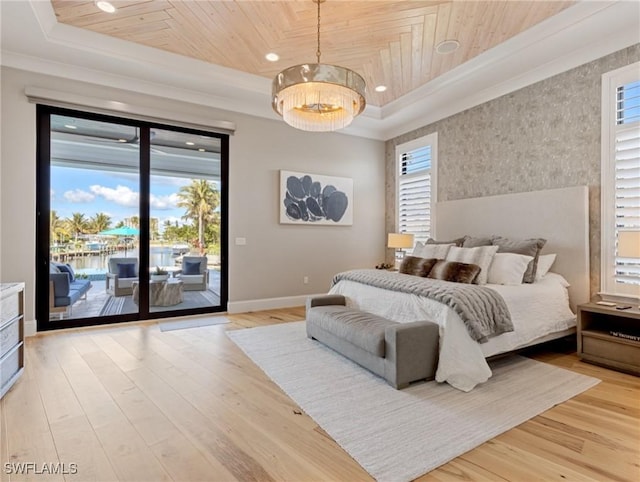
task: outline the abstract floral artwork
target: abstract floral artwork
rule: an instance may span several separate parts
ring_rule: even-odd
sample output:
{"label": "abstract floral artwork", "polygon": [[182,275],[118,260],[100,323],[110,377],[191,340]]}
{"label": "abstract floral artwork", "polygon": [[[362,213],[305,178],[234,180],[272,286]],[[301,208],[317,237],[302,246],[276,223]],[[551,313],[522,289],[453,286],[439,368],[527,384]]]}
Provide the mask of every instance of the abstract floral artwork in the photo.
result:
{"label": "abstract floral artwork", "polygon": [[353,219],[353,179],[338,177],[295,172],[280,170],[280,223],[295,224],[330,225],[352,225]]}

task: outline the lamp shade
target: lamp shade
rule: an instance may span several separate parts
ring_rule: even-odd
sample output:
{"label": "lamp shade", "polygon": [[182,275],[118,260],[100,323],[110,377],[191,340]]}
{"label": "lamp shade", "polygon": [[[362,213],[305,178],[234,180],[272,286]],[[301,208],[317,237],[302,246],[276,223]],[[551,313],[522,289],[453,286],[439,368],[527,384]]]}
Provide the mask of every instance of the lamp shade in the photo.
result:
{"label": "lamp shade", "polygon": [[618,247],[617,254],[619,257],[630,258],[640,258],[640,230],[636,231],[628,230],[626,231],[618,231]]}
{"label": "lamp shade", "polygon": [[390,248],[400,249],[405,248],[409,248],[413,247],[414,241],[414,234],[398,233],[389,233],[388,238],[387,247]]}

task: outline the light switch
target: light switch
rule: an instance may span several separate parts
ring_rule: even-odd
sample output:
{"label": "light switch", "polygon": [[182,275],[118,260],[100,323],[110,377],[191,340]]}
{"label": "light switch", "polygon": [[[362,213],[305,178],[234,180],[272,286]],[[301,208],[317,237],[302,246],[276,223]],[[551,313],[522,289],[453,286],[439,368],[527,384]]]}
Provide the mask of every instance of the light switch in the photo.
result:
{"label": "light switch", "polygon": [[242,237],[236,237],[235,240],[235,244],[238,246],[243,246],[247,244],[246,242],[246,238]]}

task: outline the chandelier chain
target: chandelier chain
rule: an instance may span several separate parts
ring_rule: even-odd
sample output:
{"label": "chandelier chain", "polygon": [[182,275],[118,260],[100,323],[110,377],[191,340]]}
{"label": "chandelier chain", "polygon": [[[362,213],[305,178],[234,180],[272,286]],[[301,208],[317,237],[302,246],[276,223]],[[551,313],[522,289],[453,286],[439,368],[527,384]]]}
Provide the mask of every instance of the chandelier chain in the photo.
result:
{"label": "chandelier chain", "polygon": [[317,9],[317,50],[316,54],[317,58],[317,63],[320,64],[321,51],[320,50],[320,6],[321,0],[315,0],[318,6]]}

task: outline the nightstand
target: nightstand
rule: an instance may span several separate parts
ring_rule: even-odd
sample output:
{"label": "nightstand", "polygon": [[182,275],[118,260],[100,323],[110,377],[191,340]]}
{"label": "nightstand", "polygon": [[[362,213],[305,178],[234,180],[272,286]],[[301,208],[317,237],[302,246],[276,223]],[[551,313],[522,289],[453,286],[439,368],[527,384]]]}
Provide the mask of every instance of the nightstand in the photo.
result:
{"label": "nightstand", "polygon": [[[592,303],[578,305],[577,333],[578,355],[582,360],[617,370],[640,375],[640,341],[635,337],[640,336],[640,311],[636,305],[626,310],[621,310]],[[619,336],[611,334],[616,332]]]}

